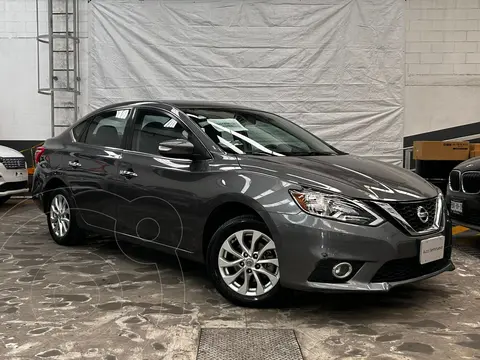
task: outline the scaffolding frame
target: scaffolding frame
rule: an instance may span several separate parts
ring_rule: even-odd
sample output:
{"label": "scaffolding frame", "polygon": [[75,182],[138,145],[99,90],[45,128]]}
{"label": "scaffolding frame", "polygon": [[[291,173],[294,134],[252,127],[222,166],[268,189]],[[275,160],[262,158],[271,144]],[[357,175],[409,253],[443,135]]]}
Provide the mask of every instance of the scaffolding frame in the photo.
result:
{"label": "scaffolding frame", "polygon": [[[39,3],[43,0],[36,0],[37,48],[37,83],[38,93],[50,96],[51,120],[51,135],[56,136],[56,129],[68,127],[78,119],[78,95],[80,95],[80,79],[79,46],[80,42],[79,31],[79,0],[65,0],[61,1],[47,0],[47,20],[48,32],[40,35],[41,14]],[[44,44],[48,45],[48,84],[42,84],[41,53],[41,48]],[[59,116],[58,111],[63,111],[63,115]]]}

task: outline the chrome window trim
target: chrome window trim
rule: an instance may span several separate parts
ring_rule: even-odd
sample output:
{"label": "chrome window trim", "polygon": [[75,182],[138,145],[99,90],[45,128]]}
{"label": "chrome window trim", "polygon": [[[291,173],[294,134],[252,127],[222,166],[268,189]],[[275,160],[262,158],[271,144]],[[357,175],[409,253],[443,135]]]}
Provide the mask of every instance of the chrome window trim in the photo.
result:
{"label": "chrome window trim", "polygon": [[[455,192],[459,192],[463,190],[462,177],[462,173],[458,170],[452,170],[450,174],[449,174],[448,186],[450,190],[450,191]],[[459,190],[456,190],[452,189],[450,179],[450,175],[454,172],[458,172],[459,174],[459,183],[460,187]]]}
{"label": "chrome window trim", "polygon": [[429,228],[421,231],[415,231],[409,223],[387,202],[373,202],[384,210],[397,220],[410,234],[415,236],[420,235],[424,235],[435,232],[441,230],[442,224],[442,216],[444,204],[444,200],[441,194],[437,196],[435,212],[435,217],[433,225]]}
{"label": "chrome window trim", "polygon": [[472,171],[466,171],[462,173],[461,174],[461,188],[462,192],[466,194],[475,195],[480,193],[480,191],[476,192],[469,192],[465,191],[463,184],[463,176],[468,173],[480,173],[480,171],[474,170],[470,170]]}
{"label": "chrome window trim", "polygon": [[[174,160],[180,162],[188,163],[189,164],[193,162],[193,160],[192,159],[184,158],[180,158],[164,156],[159,154],[153,154],[134,150],[128,149],[124,149],[123,152],[126,153],[136,155],[153,158],[159,158],[167,160]],[[208,160],[210,159],[205,159]]]}

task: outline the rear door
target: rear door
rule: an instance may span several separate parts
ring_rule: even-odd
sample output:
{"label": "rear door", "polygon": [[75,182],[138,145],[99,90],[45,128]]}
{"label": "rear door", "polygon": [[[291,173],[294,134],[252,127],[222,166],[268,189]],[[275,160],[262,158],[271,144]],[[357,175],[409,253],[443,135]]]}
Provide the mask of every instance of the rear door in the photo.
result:
{"label": "rear door", "polygon": [[193,252],[195,244],[189,244],[190,239],[195,238],[194,232],[201,220],[198,216],[202,203],[202,198],[198,196],[202,191],[202,179],[206,179],[209,160],[195,160],[184,158],[175,158],[160,156],[158,152],[159,142],[182,138],[189,140],[197,147],[203,146],[187,127],[173,114],[166,110],[143,108],[137,108],[135,112],[131,145],[131,150],[125,150],[122,158],[119,162],[119,172],[121,179],[118,183],[117,193],[123,198],[118,205],[118,231],[117,236],[130,240],[158,244],[171,249],[188,249]]}
{"label": "rear door", "polygon": [[72,149],[66,155],[64,159],[64,165],[67,170],[67,177],[73,193],[76,204],[85,223],[97,231],[113,232],[115,228],[116,207],[118,202],[118,198],[113,191],[113,186],[118,176],[118,167],[125,141],[125,134],[132,110],[128,108],[118,108],[100,113],[88,120],[75,143],[72,144]]}

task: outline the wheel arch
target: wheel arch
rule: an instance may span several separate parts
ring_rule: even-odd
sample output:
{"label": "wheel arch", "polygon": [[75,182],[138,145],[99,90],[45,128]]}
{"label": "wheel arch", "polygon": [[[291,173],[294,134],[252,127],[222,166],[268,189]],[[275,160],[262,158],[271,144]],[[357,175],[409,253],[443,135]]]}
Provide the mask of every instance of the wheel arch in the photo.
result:
{"label": "wheel arch", "polygon": [[272,220],[268,212],[263,209],[263,207],[252,199],[242,196],[233,195],[229,196],[223,196],[217,199],[209,208],[211,209],[204,223],[202,235],[202,249],[203,259],[206,259],[206,252],[210,241],[214,233],[222,224],[231,219],[243,215],[253,215],[263,222],[264,222],[273,238],[276,238],[276,229]]}
{"label": "wheel arch", "polygon": [[68,186],[65,181],[58,177],[51,177],[46,183],[43,189],[42,194],[43,199],[44,197],[43,206],[43,210],[45,214],[48,210],[48,206],[49,202],[48,200],[51,193],[56,189],[60,188],[64,188],[68,190]]}

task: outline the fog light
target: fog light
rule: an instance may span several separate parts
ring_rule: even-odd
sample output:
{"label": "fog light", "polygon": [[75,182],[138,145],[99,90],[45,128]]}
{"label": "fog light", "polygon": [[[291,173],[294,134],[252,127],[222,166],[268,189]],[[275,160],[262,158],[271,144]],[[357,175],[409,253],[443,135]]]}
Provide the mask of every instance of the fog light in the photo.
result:
{"label": "fog light", "polygon": [[339,279],[343,279],[346,278],[352,274],[353,269],[351,264],[347,262],[343,262],[338,264],[333,267],[332,272],[333,276]]}

